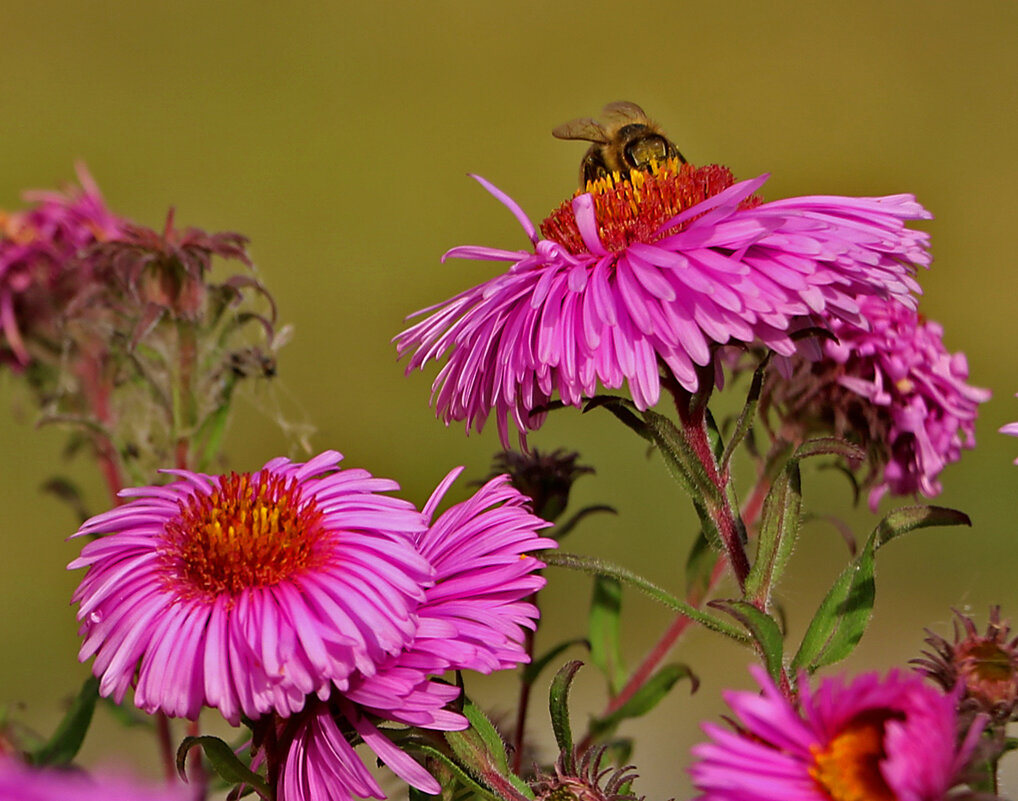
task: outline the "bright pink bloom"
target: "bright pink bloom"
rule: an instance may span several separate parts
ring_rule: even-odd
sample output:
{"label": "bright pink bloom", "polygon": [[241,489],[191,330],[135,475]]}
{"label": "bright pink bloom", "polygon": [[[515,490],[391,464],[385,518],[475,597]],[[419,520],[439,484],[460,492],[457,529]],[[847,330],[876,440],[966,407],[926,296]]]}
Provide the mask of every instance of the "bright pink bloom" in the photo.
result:
{"label": "bright pink bloom", "polygon": [[89,567],[74,597],[84,639],[79,659],[95,656],[93,672],[101,678],[100,693],[120,701],[131,684],[138,708],[195,719],[203,705],[217,708],[232,724],[273,711],[285,717],[302,709],[309,693],[327,698],[335,686],[345,690],[354,671],[372,676],[377,665],[412,643],[417,627],[414,615],[435,572],[413,543],[426,526],[422,517],[409,502],[379,494],[399,487],[362,470],[336,470],[342,456],[330,450],[303,464],[275,458],[254,474],[214,476],[169,470],[180,479],[166,486],[129,489],[120,493],[132,501],[87,521],[75,536],[106,535],[86,545],[70,568]]}
{"label": "bright pink bloom", "polygon": [[578,406],[601,386],[613,389],[626,384],[639,409],[658,402],[662,362],[684,389],[698,390],[701,368],[711,363],[716,346],[731,342],[758,342],[786,356],[798,349],[791,335],[824,313],[860,323],[858,298],[872,294],[914,307],[915,267],[929,265],[928,234],[905,228],[905,222],[931,216],[909,194],[876,198],[804,197],[759,204],[753,195],[767,177],[735,183],[725,168],[683,165],[651,174],[634,171],[631,180],[601,182],[562,207],[542,224],[543,239],[513,200],[482,179],[477,179],[516,216],[533,245],[533,251],[507,251],[482,247],[456,247],[444,256],[508,262],[509,271],[417,314],[431,313],[395,338],[400,357],[411,354],[407,373],[443,356],[448,360],[433,383],[433,401],[443,421],[461,420],[479,431],[494,410],[503,444],[508,440],[509,419],[522,433],[539,427],[555,392],[563,403]]}
{"label": "bright pink bloom", "polygon": [[64,192],[28,192],[24,198],[37,204],[29,210],[6,214],[0,211],[0,347],[9,350],[16,364],[23,365],[31,361],[24,338],[29,333],[50,334],[53,317],[91,277],[87,260],[81,258],[93,245],[121,234],[127,222],[107,209],[96,184],[83,165],[78,165],[77,170],[81,188],[71,188]]}
{"label": "bright pink bloom", "polygon": [[[346,691],[334,694],[330,704],[312,701],[300,717],[302,721],[291,742],[278,786],[283,798],[298,797],[315,801],[346,801],[352,795],[384,797],[341,734],[335,721],[344,720],[396,774],[415,787],[435,795],[441,788],[421,766],[378,731],[369,716],[434,730],[456,730],[468,727],[466,719],[444,707],[458,696],[458,688],[430,680],[450,669],[486,672],[514,667],[529,660],[523,646],[524,628],[533,628],[539,611],[525,599],[544,585],[544,579],[534,572],[544,565],[529,552],[557,546],[553,540],[536,537],[535,530],[548,525],[528,512],[526,498],[511,486],[504,475],[487,482],[474,496],[442,513],[416,541],[420,551],[436,569],[435,581],[418,610],[419,627],[413,644],[380,666],[373,676],[356,676]],[[423,510],[429,519],[458,472],[454,471],[439,486]]]}
{"label": "bright pink bloom", "polygon": [[4,801],[189,801],[195,797],[194,793],[183,785],[171,787],[138,783],[125,777],[112,774],[91,776],[78,772],[29,767],[0,755],[0,798]]}
{"label": "bright pink bloom", "polygon": [[939,801],[955,785],[973,752],[983,725],[981,720],[971,728],[962,745],[957,745],[956,693],[946,695],[924,684],[920,678],[892,671],[883,679],[873,672],[848,680],[837,678],[822,680],[816,690],[811,690],[803,674],[798,706],[787,700],[761,668],[751,669],[763,692],[726,692],[725,699],[737,718],[737,731],[712,724],[703,727],[711,740],[692,749],[697,761],[689,770],[703,801],[847,801],[864,798],[879,801]]}
{"label": "bright pink bloom", "polygon": [[382,793],[340,731],[352,730],[401,777],[418,788],[438,792],[437,784],[424,769],[377,730],[375,717],[441,731],[467,727],[466,718],[444,707],[458,695],[458,688],[431,680],[453,668],[489,672],[525,663],[524,628],[534,628],[539,611],[525,599],[543,586],[542,563],[530,553],[556,545],[536,532],[549,524],[530,513],[527,499],[502,475],[431,521],[439,502],[459,471],[447,475],[421,513],[404,501],[378,494],[398,486],[360,470],[338,470],[339,454],[328,451],[303,465],[276,458],[255,474],[212,476],[169,470],[181,479],[169,485],[124,491],[133,501],[85,522],[77,535],[105,535],[87,545],[71,566],[90,568],[75,594],[85,640],[79,656],[83,660],[94,654],[101,694],[121,699],[133,683],[135,704],[147,711],[194,718],[203,705],[217,708],[235,725],[242,715],[256,720],[274,712],[278,737],[288,748],[278,782],[284,798],[338,799]]}

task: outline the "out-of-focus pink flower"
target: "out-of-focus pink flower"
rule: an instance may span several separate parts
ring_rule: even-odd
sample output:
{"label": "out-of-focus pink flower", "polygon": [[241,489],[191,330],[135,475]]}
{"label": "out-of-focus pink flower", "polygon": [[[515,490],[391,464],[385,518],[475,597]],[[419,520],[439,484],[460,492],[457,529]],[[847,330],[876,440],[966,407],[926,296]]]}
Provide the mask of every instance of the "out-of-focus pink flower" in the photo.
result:
{"label": "out-of-focus pink flower", "polygon": [[863,483],[871,487],[869,505],[875,510],[883,494],[935,496],[943,490],[938,477],[946,465],[960,459],[962,450],[975,446],[975,423],[979,405],[990,398],[991,391],[967,384],[968,366],[964,353],[950,353],[943,344],[943,327],[901,304],[871,297],[860,299],[860,310],[868,325],[864,327],[831,317],[826,323],[838,340],[823,342],[823,359],[811,361],[796,357],[785,374],[772,370],[764,389],[764,406],[774,406],[781,417],[785,435],[802,436],[819,427],[856,442],[867,450],[870,475]]}
{"label": "out-of-focus pink flower", "polygon": [[113,774],[90,776],[77,772],[28,767],[4,756],[0,756],[0,798],[4,801],[190,801],[195,798],[195,793],[182,785],[170,787],[139,783],[126,777]]}
{"label": "out-of-focus pink flower", "polygon": [[376,717],[442,731],[467,727],[466,718],[444,707],[458,695],[458,688],[431,680],[452,668],[489,672],[525,663],[524,628],[533,628],[539,612],[525,599],[544,585],[540,561],[530,553],[556,545],[536,532],[549,524],[530,513],[527,499],[500,476],[432,521],[437,505],[459,471],[447,475],[421,513],[405,501],[381,494],[399,486],[361,470],[338,470],[339,454],[327,451],[303,465],[275,458],[254,474],[211,476],[178,470],[174,484],[123,491],[130,501],[83,524],[77,535],[99,535],[69,567],[89,569],[75,594],[84,641],[79,658],[95,657],[93,671],[101,678],[100,693],[121,700],[131,685],[139,708],[194,719],[203,706],[216,707],[234,725],[243,717],[276,720],[288,754],[279,777],[282,792],[298,783],[307,794],[287,797],[338,799],[381,792],[349,746],[329,745],[345,731],[353,731],[401,776],[421,789],[437,792],[437,784],[412,758],[393,746],[374,726]]}
{"label": "out-of-focus pink flower", "polygon": [[[30,192],[24,197],[36,205],[27,210],[10,213],[0,212],[0,350],[6,350],[15,364],[23,366],[32,360],[25,340],[32,336],[52,337],[54,316],[59,315],[77,292],[91,280],[90,261],[83,256],[96,244],[118,236],[127,225],[127,221],[111,212],[106,206],[96,184],[84,166],[79,164],[77,168],[80,187],[72,187],[63,192]],[[60,343],[50,343],[58,349]]]}
{"label": "out-of-focus pink flower", "polygon": [[761,668],[751,669],[763,692],[728,692],[724,695],[736,718],[734,731],[710,723],[703,726],[710,740],[693,748],[696,763],[689,769],[702,801],[771,801],[776,798],[803,801],[844,801],[869,798],[875,801],[940,801],[957,782],[975,747],[982,727],[981,720],[971,727],[960,747],[957,742],[956,694],[944,694],[924,684],[920,678],[891,671],[884,679],[872,672],[852,679],[834,678],[821,681],[815,690],[809,688],[803,675],[798,705],[787,700]]}
{"label": "out-of-focus pink flower", "polygon": [[[1018,436],[1018,422],[1017,422],[1007,424],[999,429],[999,432],[1005,434],[1014,436]],[[1018,459],[1016,459],[1014,464],[1018,464]]]}
{"label": "out-of-focus pink flower", "polygon": [[793,334],[824,314],[860,324],[859,298],[874,295],[914,307],[915,267],[929,265],[928,234],[906,228],[905,222],[931,216],[909,194],[867,199],[821,195],[761,203],[753,196],[767,177],[736,183],[727,169],[713,165],[701,168],[670,162],[653,173],[634,170],[627,179],[599,181],[554,212],[541,226],[543,237],[515,202],[484,180],[477,179],[516,216],[533,245],[532,251],[508,251],[483,247],[455,247],[445,257],[508,262],[508,271],[420,313],[428,315],[395,338],[400,357],[410,354],[407,373],[433,360],[447,359],[433,385],[433,403],[444,422],[460,420],[479,431],[494,411],[503,445],[507,443],[510,420],[523,435],[543,423],[543,410],[556,393],[563,404],[578,405],[602,387],[615,389],[626,383],[636,406],[647,409],[659,400],[661,369],[666,369],[684,389],[695,392],[718,344],[759,342],[785,356],[797,352]]}

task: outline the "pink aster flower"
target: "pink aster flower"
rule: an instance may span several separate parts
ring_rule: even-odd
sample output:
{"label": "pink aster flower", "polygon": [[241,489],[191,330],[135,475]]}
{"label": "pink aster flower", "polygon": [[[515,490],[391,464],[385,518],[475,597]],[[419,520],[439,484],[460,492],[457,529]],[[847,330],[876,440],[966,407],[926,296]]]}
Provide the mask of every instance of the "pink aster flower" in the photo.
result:
{"label": "pink aster flower", "polygon": [[[373,675],[353,678],[347,691],[334,693],[330,703],[312,701],[304,712],[289,745],[277,788],[282,798],[307,798],[316,801],[345,801],[353,796],[385,798],[342,734],[341,728],[355,731],[370,749],[404,780],[420,790],[437,795],[440,786],[415,760],[395,746],[375,725],[374,720],[388,720],[433,730],[456,730],[468,727],[466,718],[444,707],[459,695],[458,688],[431,679],[451,669],[488,672],[514,667],[529,660],[524,648],[524,628],[534,628],[539,611],[525,599],[544,585],[544,579],[535,572],[544,565],[529,553],[556,546],[554,540],[537,537],[536,530],[550,525],[529,513],[526,497],[510,486],[507,475],[488,481],[474,496],[442,513],[416,540],[417,547],[435,568],[435,584],[425,590],[425,601],[417,608],[419,627],[413,643],[379,667]],[[423,510],[429,520],[459,470],[445,477]]]}
{"label": "pink aster flower", "polygon": [[833,317],[826,323],[838,339],[824,342],[822,360],[793,359],[790,375],[770,374],[764,392],[764,406],[777,406],[787,436],[802,436],[819,426],[861,444],[867,450],[871,473],[865,484],[871,487],[869,502],[874,511],[883,494],[936,496],[943,489],[938,477],[946,465],[959,460],[962,451],[975,446],[975,422],[979,405],[990,398],[991,391],[968,385],[968,366],[964,353],[950,353],[943,344],[943,327],[901,304],[871,297],[859,300],[867,328]]}
{"label": "pink aster flower", "polygon": [[63,192],[29,192],[25,199],[36,203],[32,209],[11,213],[0,212],[0,345],[10,351],[15,363],[22,366],[31,360],[25,341],[27,335],[35,334],[45,337],[52,334],[52,319],[90,278],[87,260],[79,258],[95,244],[117,236],[124,228],[127,222],[107,209],[96,184],[83,165],[78,164],[77,169],[80,188],[71,188]]}
{"label": "pink aster flower", "polygon": [[0,756],[0,798],[4,801],[116,801],[188,801],[196,797],[194,793],[182,785],[176,785],[172,787],[143,785],[124,777],[111,774],[91,776],[78,772],[33,768],[21,764],[7,757]]}
{"label": "pink aster flower", "polygon": [[422,517],[408,502],[380,494],[399,486],[361,470],[336,470],[342,456],[330,450],[303,464],[275,458],[254,474],[212,476],[177,470],[175,483],[122,491],[130,502],[86,521],[75,536],[105,535],[87,544],[69,568],[89,568],[74,596],[84,640],[78,656],[83,661],[94,655],[93,673],[101,679],[100,693],[120,701],[133,683],[135,705],[146,711],[195,719],[203,705],[217,708],[233,724],[271,712],[284,716],[300,711],[310,693],[327,698],[335,686],[345,690],[354,671],[369,677],[388,656],[399,653],[412,642],[418,625],[414,615],[435,572],[413,543],[426,526]]}
{"label": "pink aster flower", "polygon": [[785,698],[761,668],[750,668],[763,693],[727,692],[724,698],[738,719],[736,732],[710,723],[703,726],[711,740],[692,749],[697,762],[689,769],[702,801],[770,801],[789,798],[798,801],[848,801],[861,798],[883,801],[939,801],[957,782],[976,745],[983,724],[982,719],[971,727],[960,746],[957,742],[956,693],[944,694],[924,684],[920,678],[892,671],[883,679],[873,672],[851,679],[825,679],[812,691],[803,676],[798,705]]}
{"label": "pink aster flower", "polygon": [[452,668],[489,672],[525,663],[524,628],[533,628],[539,612],[525,599],[543,586],[542,563],[530,553],[556,545],[536,532],[549,524],[529,512],[528,501],[503,475],[488,482],[476,494],[430,521],[458,470],[445,477],[421,513],[404,501],[380,494],[398,486],[360,470],[338,470],[339,454],[327,451],[304,465],[276,458],[255,474],[212,476],[177,470],[174,484],[124,491],[129,503],[87,521],[76,535],[99,535],[70,566],[90,568],[75,594],[84,642],[78,657],[96,656],[92,671],[101,678],[100,693],[120,700],[133,683],[135,704],[146,711],[194,718],[202,706],[216,707],[236,726],[242,713],[259,727],[272,726],[286,753],[276,780],[283,798],[335,799],[382,794],[345,737],[353,731],[401,777],[418,788],[438,792],[435,779],[376,728],[379,719],[436,730],[465,729],[467,719],[444,707],[458,695],[458,688],[432,680]]}
{"label": "pink aster flower", "polygon": [[477,180],[512,211],[534,246],[529,252],[478,247],[456,247],[444,256],[508,262],[509,271],[417,314],[431,313],[395,338],[400,357],[410,354],[407,373],[443,356],[446,360],[433,385],[433,403],[443,421],[461,420],[479,431],[493,410],[505,445],[510,419],[523,435],[543,423],[543,409],[556,393],[563,404],[578,405],[601,386],[615,390],[625,384],[638,408],[654,406],[660,395],[660,370],[666,368],[684,389],[695,392],[718,344],[759,342],[785,356],[796,352],[793,332],[816,323],[815,315],[827,314],[860,323],[858,298],[872,294],[914,307],[915,267],[929,265],[928,234],[908,229],[904,222],[931,216],[909,195],[868,198],[812,196],[762,203],[754,196],[767,177],[736,183],[727,169],[715,165],[699,168],[671,161],[653,172],[633,171],[627,179],[601,179],[554,212],[541,226],[543,237],[514,201],[481,178]]}

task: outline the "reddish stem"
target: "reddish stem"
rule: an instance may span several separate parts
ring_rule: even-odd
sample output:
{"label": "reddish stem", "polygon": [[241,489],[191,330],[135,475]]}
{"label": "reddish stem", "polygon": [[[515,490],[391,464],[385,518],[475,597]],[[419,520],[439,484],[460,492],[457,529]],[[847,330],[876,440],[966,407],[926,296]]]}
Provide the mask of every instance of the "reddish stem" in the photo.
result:
{"label": "reddish stem", "polygon": [[177,781],[177,777],[175,761],[175,754],[173,746],[169,720],[166,714],[160,711],[155,714],[155,722],[157,738],[165,776],[168,783],[174,785]]}
{"label": "reddish stem", "polygon": [[[514,773],[519,774],[522,766],[525,738],[525,728],[528,711],[529,699],[532,683],[521,678],[520,689],[517,710],[517,714],[513,736],[513,746],[512,769]],[[535,630],[526,629],[525,634],[524,646],[529,661],[533,658],[535,639]],[[530,602],[537,606],[537,592],[528,598]]]}

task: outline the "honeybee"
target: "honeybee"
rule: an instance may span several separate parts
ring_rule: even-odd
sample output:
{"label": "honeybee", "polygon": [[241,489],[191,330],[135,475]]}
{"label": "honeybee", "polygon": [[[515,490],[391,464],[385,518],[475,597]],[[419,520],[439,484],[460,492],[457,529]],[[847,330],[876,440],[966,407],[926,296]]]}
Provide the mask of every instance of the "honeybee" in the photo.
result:
{"label": "honeybee", "polygon": [[652,160],[660,163],[669,158],[676,158],[681,162],[686,163],[675,144],[668,139],[658,125],[650,120],[637,104],[626,101],[617,101],[604,106],[601,122],[590,118],[578,118],[557,126],[551,133],[557,138],[567,140],[581,140],[593,142],[583,158],[580,169],[580,188],[585,189],[587,182],[608,176],[613,172],[619,172],[625,177],[631,169],[649,169]]}

